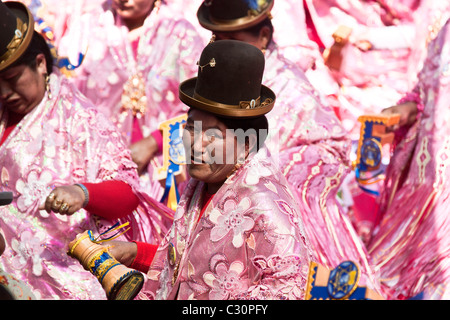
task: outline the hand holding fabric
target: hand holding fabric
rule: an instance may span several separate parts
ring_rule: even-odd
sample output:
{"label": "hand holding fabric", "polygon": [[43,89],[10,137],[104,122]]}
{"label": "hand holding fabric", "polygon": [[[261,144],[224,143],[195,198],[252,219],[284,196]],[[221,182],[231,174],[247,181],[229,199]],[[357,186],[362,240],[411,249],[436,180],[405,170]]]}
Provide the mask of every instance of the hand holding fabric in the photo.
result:
{"label": "hand holding fabric", "polygon": [[118,261],[128,267],[132,265],[137,253],[137,244],[134,242],[119,241],[113,240],[114,241],[109,241],[103,244],[103,245],[108,247],[109,253]]}
{"label": "hand holding fabric", "polygon": [[407,102],[392,106],[381,111],[382,114],[400,114],[400,122],[387,130],[395,131],[404,126],[409,126],[413,124],[416,120],[418,110],[416,102]]}
{"label": "hand holding fabric", "polygon": [[137,168],[139,175],[141,175],[151,160],[158,150],[158,145],[153,136],[149,134],[149,136],[138,141],[130,145],[131,155],[133,161],[137,164],[138,168]]}

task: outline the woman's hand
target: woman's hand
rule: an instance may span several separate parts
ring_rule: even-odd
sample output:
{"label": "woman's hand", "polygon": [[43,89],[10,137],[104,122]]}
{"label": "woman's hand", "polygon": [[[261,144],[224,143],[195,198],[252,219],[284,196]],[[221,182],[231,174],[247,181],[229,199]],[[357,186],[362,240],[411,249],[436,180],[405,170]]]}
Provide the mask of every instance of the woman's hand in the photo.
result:
{"label": "woman's hand", "polygon": [[85,200],[85,196],[83,190],[79,186],[73,185],[68,186],[60,186],[55,188],[47,197],[44,204],[39,207],[40,211],[44,209],[49,213],[52,211],[60,214],[71,215],[82,208]]}
{"label": "woman's hand", "polygon": [[386,115],[393,114],[400,114],[400,118],[399,123],[388,129],[394,131],[400,128],[400,127],[412,125],[416,121],[417,113],[417,104],[414,102],[408,102],[397,105],[384,109],[381,113]]}
{"label": "woman's hand", "polygon": [[110,254],[118,261],[128,267],[130,267],[134,260],[137,254],[137,244],[133,242],[116,241],[115,240],[109,241],[103,244],[103,246],[107,246]]}
{"label": "woman's hand", "polygon": [[131,155],[133,161],[137,164],[138,168],[138,174],[141,175],[151,160],[154,156],[158,149],[158,146],[153,136],[151,135],[147,137],[142,139],[141,140],[130,145]]}

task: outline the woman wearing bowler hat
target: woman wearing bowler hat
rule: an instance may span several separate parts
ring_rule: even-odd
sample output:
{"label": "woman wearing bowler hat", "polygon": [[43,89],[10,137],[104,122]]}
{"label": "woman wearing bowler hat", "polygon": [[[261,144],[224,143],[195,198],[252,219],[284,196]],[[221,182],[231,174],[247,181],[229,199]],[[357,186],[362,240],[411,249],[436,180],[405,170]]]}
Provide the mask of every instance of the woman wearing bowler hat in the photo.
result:
{"label": "woman wearing bowler hat", "polygon": [[150,209],[150,203],[159,207],[159,202],[155,202],[142,192],[139,186],[136,166],[131,159],[130,154],[114,125],[95,109],[91,103],[63,77],[52,71],[52,58],[46,42],[33,28],[34,22],[29,10],[21,2],[0,2],[0,191],[13,192],[13,203],[0,207],[0,225],[7,246],[0,259],[0,269],[29,284],[37,299],[106,299],[105,294],[99,282],[76,261],[67,256],[67,245],[78,233],[88,229],[100,233],[117,221],[130,221],[132,229],[126,234],[131,238],[158,243],[160,234],[172,222],[170,217],[165,218]]}
{"label": "woman wearing bowler hat", "polygon": [[337,199],[337,193],[350,168],[349,158],[350,142],[345,131],[333,110],[310,83],[301,69],[283,56],[273,38],[273,31],[271,11],[274,5],[274,0],[255,1],[237,0],[212,0],[203,2],[197,13],[198,20],[201,25],[212,32],[215,40],[232,39],[244,41],[255,46],[264,52],[266,62],[263,83],[271,88],[277,96],[277,107],[267,116],[271,130],[267,143],[272,155],[278,158],[281,170],[299,196],[302,217],[305,222],[305,228],[314,250],[315,258],[330,269],[334,268],[344,260],[351,260],[359,264],[363,274],[361,282],[376,285],[377,281],[370,266],[368,256],[363,244],[353,228]]}
{"label": "woman wearing bowler hat", "polygon": [[312,258],[296,199],[282,174],[277,168],[263,142],[268,129],[265,114],[276,108],[275,95],[269,88],[261,84],[264,68],[264,55],[256,47],[240,41],[226,40],[211,43],[205,47],[199,60],[198,77],[187,80],[179,86],[180,99],[190,107],[184,137],[184,147],[190,157],[188,168],[191,179],[182,196],[174,218],[174,224],[159,247],[138,243],[125,244],[122,252],[119,245],[114,247],[116,257],[120,257],[124,263],[147,272],[148,280],[141,294],[146,294],[155,299],[303,299],[309,264]]}

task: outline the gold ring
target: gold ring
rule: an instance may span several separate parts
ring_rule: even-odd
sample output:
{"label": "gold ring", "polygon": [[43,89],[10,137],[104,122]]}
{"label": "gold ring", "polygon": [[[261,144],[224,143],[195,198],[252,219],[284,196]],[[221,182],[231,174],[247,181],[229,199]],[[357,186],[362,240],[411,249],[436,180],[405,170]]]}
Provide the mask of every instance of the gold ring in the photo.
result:
{"label": "gold ring", "polygon": [[69,209],[69,208],[68,204],[64,202],[60,207],[59,210],[60,213],[66,213]]}
{"label": "gold ring", "polygon": [[51,204],[51,208],[55,211],[59,211],[60,205],[61,207],[62,202],[61,200],[55,199]]}
{"label": "gold ring", "polygon": [[48,196],[47,198],[49,201],[53,201],[55,197],[55,195],[52,191]]}

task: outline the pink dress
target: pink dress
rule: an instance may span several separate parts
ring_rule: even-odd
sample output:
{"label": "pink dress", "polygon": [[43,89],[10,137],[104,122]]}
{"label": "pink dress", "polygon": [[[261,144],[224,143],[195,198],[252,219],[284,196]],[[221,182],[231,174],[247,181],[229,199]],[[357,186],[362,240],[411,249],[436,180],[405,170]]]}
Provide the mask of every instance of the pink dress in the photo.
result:
{"label": "pink dress", "polygon": [[242,166],[224,184],[213,197],[199,221],[205,187],[204,183],[191,178],[179,203],[172,228],[158,249],[148,274],[148,280],[140,294],[141,299],[149,298],[166,300],[179,299],[215,300],[240,299],[304,299],[309,266],[312,259],[311,250],[299,211],[298,204],[282,174],[272,162],[267,150],[263,148],[257,153],[250,156]]}
{"label": "pink dress", "polygon": [[[186,112],[188,108],[178,100],[178,86],[180,82],[196,75],[197,67],[196,63],[205,44],[191,24],[186,20],[179,16],[168,6],[162,5],[159,11],[155,9],[150,13],[139,32],[140,34],[136,41],[130,42],[128,29],[121,22],[120,17],[114,15],[112,10],[99,8],[85,14],[81,17],[80,31],[87,30],[86,38],[88,39],[86,56],[80,68],[76,69],[73,79],[80,91],[88,97],[100,111],[109,117],[118,127],[128,145],[150,135],[164,121]],[[141,177],[141,183],[152,197],[159,199],[164,191],[159,181],[154,181],[153,174],[155,167],[162,164],[161,157],[156,157],[156,160],[149,165],[147,174]],[[133,110],[129,108],[132,104],[128,99],[135,94],[143,110],[134,115]],[[124,101],[124,89],[127,93]],[[70,37],[65,43],[70,42]]]}
{"label": "pink dress", "polygon": [[271,45],[265,53],[266,62],[263,83],[274,91],[276,95],[275,107],[267,115],[269,122],[269,137],[266,143],[272,155],[299,198],[300,212],[309,239],[312,245],[315,259],[332,270],[345,260],[351,260],[359,265],[364,276],[360,283],[370,283],[375,286],[377,282],[370,265],[368,255],[361,241],[339,203],[337,197],[337,193],[344,179],[350,170],[349,161],[350,142],[345,131],[332,108],[327,103],[323,97],[310,83],[298,65],[286,60],[275,45]]}
{"label": "pink dress", "polygon": [[[420,1],[367,1],[347,0],[341,1],[305,0],[306,7],[311,16],[311,21],[317,33],[318,38],[325,48],[330,48],[334,41],[332,35],[341,24],[353,29],[348,42],[342,52],[343,58],[340,72],[321,67],[311,73],[314,80],[313,85],[320,84],[322,78],[328,79],[330,74],[339,85],[326,92],[339,108],[339,114],[344,126],[350,132],[352,140],[357,140],[359,136],[359,124],[356,118],[360,115],[370,113],[377,113],[393,104],[400,99],[402,95],[410,89],[408,78],[408,61],[416,32],[414,11],[418,9]],[[366,51],[360,50],[357,46],[358,40],[369,40],[373,47]]]}
{"label": "pink dress", "polygon": [[450,23],[447,19],[447,22],[434,40],[430,42],[424,66],[418,77],[418,83],[412,93],[406,99],[423,104],[424,111],[398,146],[391,161],[380,206],[382,218],[374,232],[374,236],[369,246],[369,251],[380,274],[386,294],[392,299],[408,298],[423,293],[425,299],[450,299],[450,240],[449,191],[450,129],[448,125],[450,118],[449,105],[450,95]]}
{"label": "pink dress", "polygon": [[[152,243],[158,243],[171,223],[170,215],[166,216],[161,214],[164,207],[141,191],[135,165],[117,129],[85,99],[66,78],[52,74],[50,78],[51,98],[47,94],[40,104],[22,119],[0,147],[0,191],[13,191],[14,199],[10,205],[0,207],[0,226],[6,242],[6,250],[0,258],[0,269],[30,287],[34,296],[38,299],[107,299],[99,282],[92,274],[84,270],[80,263],[67,255],[67,244],[74,239],[77,234],[89,229],[96,234],[104,231],[116,221],[108,221],[92,215],[82,209],[70,216],[48,213],[44,210],[37,210],[40,205],[55,186],[87,182],[96,183],[106,180],[119,180],[128,183],[141,201],[134,213],[120,221],[129,221],[132,229],[123,236],[124,240],[139,239]],[[0,105],[0,135],[2,135],[7,121],[7,114]]]}

